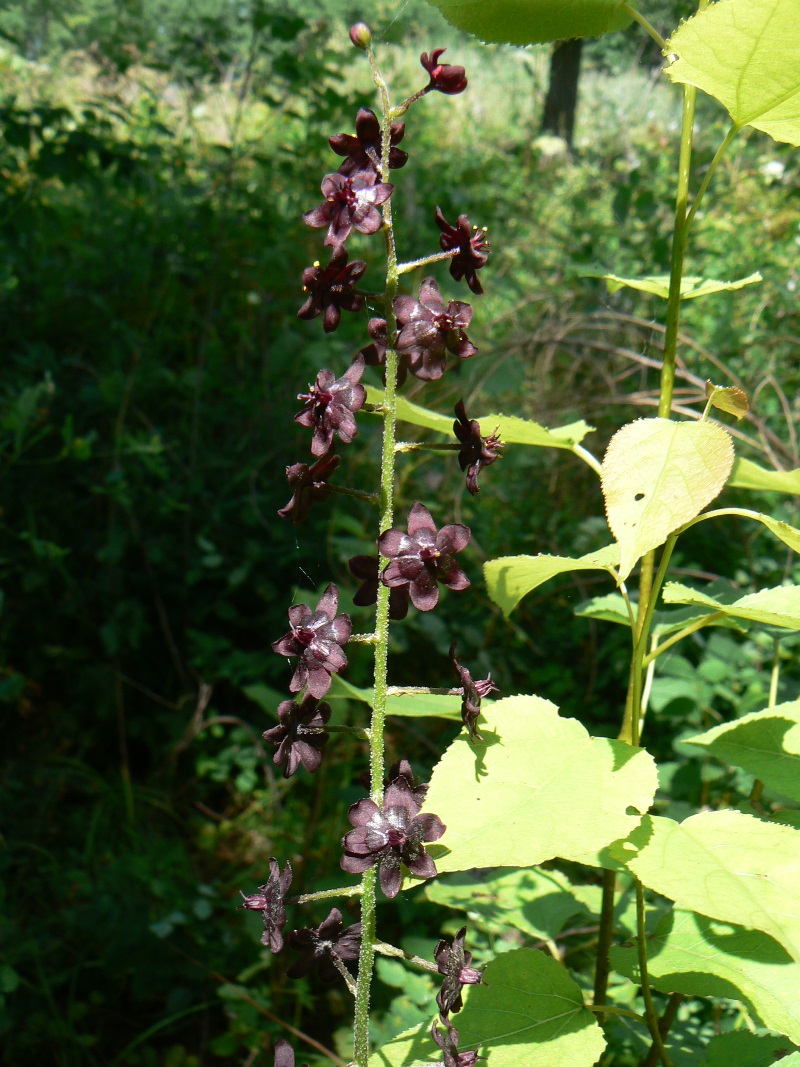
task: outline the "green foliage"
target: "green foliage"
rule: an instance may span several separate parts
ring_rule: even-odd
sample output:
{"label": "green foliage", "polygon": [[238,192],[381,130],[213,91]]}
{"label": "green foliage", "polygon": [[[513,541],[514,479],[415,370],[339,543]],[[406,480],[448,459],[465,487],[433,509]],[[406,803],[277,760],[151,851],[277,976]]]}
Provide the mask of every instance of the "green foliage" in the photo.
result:
{"label": "green foliage", "polygon": [[481,0],[430,0],[452,24],[477,36],[485,41],[523,45],[584,36],[595,36],[624,28],[631,21],[620,0],[585,0],[567,5],[555,0]]}

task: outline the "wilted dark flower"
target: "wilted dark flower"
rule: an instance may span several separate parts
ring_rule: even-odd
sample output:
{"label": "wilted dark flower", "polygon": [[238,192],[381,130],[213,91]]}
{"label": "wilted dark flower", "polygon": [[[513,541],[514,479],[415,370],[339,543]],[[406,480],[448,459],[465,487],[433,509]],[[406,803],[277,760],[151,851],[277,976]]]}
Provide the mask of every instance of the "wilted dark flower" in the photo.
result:
{"label": "wilted dark flower", "polygon": [[[375,316],[369,320],[367,329],[373,343],[360,350],[358,354],[363,357],[367,366],[385,366],[386,360],[386,349],[388,344],[386,320]],[[408,356],[402,353],[398,353],[397,374],[397,386],[401,386],[405,382],[409,368]]]}
{"label": "wilted dark flower", "polygon": [[438,840],[445,833],[445,826],[437,816],[428,813],[420,814],[418,801],[404,776],[399,776],[385,789],[382,810],[371,799],[365,798],[351,806],[347,817],[354,828],[345,835],[341,843],[345,853],[340,862],[342,869],[350,873],[359,874],[376,864],[380,864],[380,884],[385,895],[391,899],[398,894],[402,882],[401,863],[405,864],[411,873],[420,878],[430,878],[436,875],[435,864],[424,848],[424,843]]}
{"label": "wilted dark flower", "polygon": [[391,560],[381,573],[381,580],[390,588],[407,585],[412,603],[419,611],[430,611],[437,605],[439,596],[438,582],[453,590],[463,590],[469,586],[469,580],[452,557],[465,548],[470,538],[470,530],[462,524],[449,524],[437,532],[430,511],[418,501],[410,507],[408,518],[408,534],[398,529],[391,529],[380,536],[378,543],[381,554]]}
{"label": "wilted dark flower", "polygon": [[306,401],[304,410],[294,417],[294,421],[303,426],[314,430],[311,447],[312,455],[320,456],[329,451],[332,445],[335,431],[344,443],[351,443],[357,432],[354,415],[366,401],[366,389],[359,383],[364,370],[364,359],[358,355],[341,378],[335,379],[333,371],[325,368],[320,371],[309,393],[298,395],[298,399]]}
{"label": "wilted dark flower", "polygon": [[473,1067],[479,1058],[477,1050],[458,1053],[458,1031],[453,1027],[448,1025],[444,1033],[439,1029],[438,1021],[434,1020],[432,1025],[431,1032],[433,1039],[442,1050],[443,1054],[442,1063],[444,1067]]}
{"label": "wilted dark flower", "polygon": [[261,911],[265,929],[260,941],[274,953],[280,952],[283,946],[282,929],[286,921],[284,898],[290,887],[292,878],[291,865],[287,862],[282,874],[277,860],[270,857],[270,875],[266,884],[259,886],[259,892],[249,896],[242,893],[245,902],[240,907],[245,909]]}
{"label": "wilted dark flower", "polygon": [[297,692],[307,685],[309,694],[318,699],[323,698],[330,688],[332,674],[340,672],[347,664],[347,659],[341,647],[349,641],[352,629],[351,620],[348,614],[336,614],[338,603],[338,590],[334,584],[329,584],[314,611],[304,604],[293,605],[288,612],[291,631],[271,645],[275,652],[286,657],[300,657],[289,687],[291,692]]}
{"label": "wilted dark flower", "polygon": [[473,496],[479,492],[478,477],[481,468],[490,465],[500,456],[503,446],[496,431],[488,437],[482,437],[478,420],[469,420],[466,414],[464,401],[460,400],[455,406],[456,420],[453,427],[454,432],[462,446],[458,455],[461,470],[466,472],[466,487]]}
{"label": "wilted dark flower", "polygon": [[327,266],[323,269],[318,262],[302,271],[303,290],[308,293],[308,297],[296,316],[309,321],[322,313],[324,332],[331,332],[338,327],[342,310],[356,312],[363,307],[363,298],[354,292],[354,286],[366,268],[364,261],[356,260],[348,264],[348,254],[344,246],[335,249]]}
{"label": "wilted dark flower", "polygon": [[288,778],[295,774],[300,764],[311,773],[317,771],[321,763],[322,751],[330,736],[321,731],[331,714],[330,704],[320,703],[312,696],[307,694],[300,705],[291,700],[283,701],[277,708],[279,724],[263,733],[263,738],[278,748],[274,756],[274,764],[284,766],[283,777]]}
{"label": "wilted dark flower", "polygon": [[[381,133],[379,120],[371,109],[361,107],[356,118],[356,135],[340,134],[329,138],[329,145],[334,152],[346,158],[339,168],[339,173],[346,175],[367,173],[371,172],[378,173],[380,169]],[[406,125],[400,121],[391,124],[389,166],[392,170],[401,168],[407,163],[408,154],[395,146],[402,141]]]}
{"label": "wilted dark flower", "polygon": [[[293,1049],[285,1039],[279,1038],[276,1042],[274,1048],[274,1067],[295,1067],[295,1058]],[[306,1065],[300,1065],[300,1067],[306,1067]]]}
{"label": "wilted dark flower", "polygon": [[460,301],[450,301],[446,307],[434,278],[426,278],[420,287],[419,302],[408,296],[394,298],[393,307],[400,330],[397,341],[397,352],[407,355],[412,373],[422,380],[437,380],[445,371],[447,352],[466,360],[477,353],[477,349],[469,340],[465,331],[472,318],[472,306]]}
{"label": "wilted dark flower", "polygon": [[312,503],[326,500],[332,490],[326,483],[341,462],[341,457],[332,452],[322,455],[312,466],[302,463],[297,463],[286,468],[287,478],[294,494],[289,502],[277,512],[281,518],[290,518],[295,525],[307,517]]}
{"label": "wilted dark flower", "polygon": [[428,88],[450,95],[455,95],[464,91],[468,84],[465,74],[465,68],[459,66],[439,63],[439,58],[447,49],[435,49],[430,55],[423,53],[420,58],[421,65],[430,74],[430,82]]}
{"label": "wilted dark flower", "polygon": [[490,693],[499,691],[490,676],[483,680],[473,680],[469,670],[461,665],[456,656],[456,641],[450,645],[450,656],[455,673],[459,680],[463,690],[461,713],[462,720],[469,730],[469,741],[484,740],[477,730],[477,720],[480,714],[481,700]]}
{"label": "wilted dark flower", "polygon": [[322,204],[303,215],[303,222],[314,228],[329,227],[324,243],[334,247],[342,245],[353,229],[368,235],[375,234],[380,228],[383,219],[377,208],[388,200],[394,188],[392,184],[376,183],[376,174],[370,170],[350,177],[339,173],[327,174],[323,180],[321,188],[325,200]]}
{"label": "wilted dark flower", "polygon": [[429,788],[428,784],[416,784],[414,776],[409,762],[405,759],[401,759],[390,767],[387,778],[389,784],[396,783],[399,779],[403,779],[410,793],[418,805],[418,809],[421,808]]}
{"label": "wilted dark flower", "polygon": [[358,959],[361,936],[361,922],[354,924],[344,931],[341,911],[333,907],[329,915],[316,930],[307,928],[291,931],[286,938],[290,948],[299,953],[299,957],[286,972],[288,977],[295,979],[304,977],[316,969],[324,982],[334,982],[340,975],[332,957],[337,957],[340,961]]}
{"label": "wilted dark flower", "polygon": [[[376,603],[377,599],[379,583],[379,563],[377,558],[364,555],[359,555],[350,559],[348,564],[351,572],[355,577],[361,580],[362,584],[353,597],[353,603],[358,606],[368,606]],[[389,617],[394,620],[402,620],[407,616],[409,604],[409,591],[407,585],[390,589],[389,600]]]}
{"label": "wilted dark flower", "polygon": [[479,230],[471,225],[466,215],[460,215],[456,226],[451,226],[444,217],[441,209],[437,206],[435,214],[437,224],[441,230],[440,245],[443,251],[459,250],[457,255],[450,260],[450,272],[455,281],[465,278],[470,289],[477,294],[481,294],[483,289],[477,277],[476,271],[485,265],[488,259],[489,247],[485,229]]}
{"label": "wilted dark flower", "polygon": [[434,957],[439,973],[444,976],[444,981],[436,999],[439,1006],[442,1020],[446,1022],[450,1013],[460,1011],[463,1005],[461,991],[464,985],[483,983],[482,974],[475,968],[471,967],[472,954],[465,951],[466,926],[453,937],[452,945],[448,945],[445,939],[440,940],[434,953]]}

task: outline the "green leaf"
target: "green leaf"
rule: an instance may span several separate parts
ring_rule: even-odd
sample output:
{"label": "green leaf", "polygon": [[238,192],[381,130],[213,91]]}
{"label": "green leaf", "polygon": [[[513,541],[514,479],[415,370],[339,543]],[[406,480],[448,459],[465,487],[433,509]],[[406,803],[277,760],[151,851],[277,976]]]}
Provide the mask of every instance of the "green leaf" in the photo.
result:
{"label": "green leaf", "polygon": [[729,386],[719,386],[706,379],[706,398],[712,406],[733,415],[740,420],[750,409],[749,400],[746,393],[737,387]]}
{"label": "green leaf", "polygon": [[778,1062],[779,1054],[784,1056],[782,1063],[789,1063],[791,1058],[786,1059],[786,1054],[794,1051],[794,1046],[787,1038],[753,1034],[746,1030],[739,1030],[718,1035],[712,1038],[707,1047],[707,1067],[771,1067]]}
{"label": "green leaf", "polygon": [[768,470],[744,458],[737,457],[728,483],[728,487],[748,489],[759,491],[776,491],[791,494],[800,494],[800,469],[785,471]]}
{"label": "green leaf", "polygon": [[795,551],[800,551],[800,530],[784,522],[777,520],[766,514],[743,509],[732,509],[720,509],[715,513],[714,518],[728,514],[745,518],[760,522],[765,526],[778,538]]}
{"label": "green leaf", "polygon": [[708,607],[710,611],[721,612],[728,616],[792,630],[800,630],[800,589],[796,586],[782,586],[763,590],[737,598],[733,594],[719,593],[709,595],[675,582],[668,582],[663,589],[663,600],[667,603],[677,603]]}
{"label": "green leaf", "polygon": [[[460,1051],[474,1050],[479,1044],[485,1047],[492,1067],[592,1067],[605,1048],[605,1040],[592,1012],[585,1008],[581,991],[563,966],[544,953],[528,949],[518,949],[501,955],[488,964],[484,972],[485,984],[468,987],[463,1010],[456,1019]],[[399,1036],[370,1057],[370,1067],[410,1067],[417,1064],[442,1063],[442,1053],[430,1035],[430,1023],[426,1023]]]}
{"label": "green leaf", "polygon": [[[478,419],[482,435],[487,436],[497,430],[504,443],[570,449],[594,429],[582,420],[560,427],[548,429],[533,421],[513,416],[489,414]],[[397,414],[399,420],[455,437],[453,429],[454,416],[446,416],[414,404],[403,397],[397,397]],[[383,403],[383,391],[370,386],[366,388],[368,403],[379,404]]]}
{"label": "green leaf", "polygon": [[704,747],[713,756],[723,762],[740,767],[763,781],[769,791],[775,791],[800,803],[800,701],[794,701],[746,715],[735,721],[717,726],[700,735],[685,739],[688,743]]}
{"label": "green leaf", "polygon": [[[773,939],[758,931],[709,919],[691,912],[677,909],[660,920],[652,937],[648,941],[648,971],[652,986],[664,992],[682,993],[688,996],[709,996],[735,999],[748,1005],[767,1027],[785,1035],[795,1043],[800,1043],[800,967]],[[614,968],[634,981],[640,980],[636,948],[613,948],[612,963]],[[724,1061],[726,1067],[739,1062],[735,1058]],[[709,1063],[723,1063],[718,1058],[712,1059],[709,1047]]]}
{"label": "green leaf", "polygon": [[612,593],[606,595],[593,598],[579,606],[575,611],[575,616],[597,619],[610,622],[629,627],[631,623],[624,599],[620,593]]}
{"label": "green leaf", "polygon": [[586,906],[572,895],[572,886],[567,877],[557,870],[515,869],[502,869],[489,872],[444,875],[426,884],[425,894],[433,902],[466,912],[472,922],[494,931],[510,926],[536,939],[554,938],[575,915],[588,913]]}
{"label": "green leaf", "polygon": [[[559,857],[601,867],[600,851],[635,830],[641,819],[629,810],[647,811],[655,792],[658,772],[648,752],[603,738],[592,738],[578,720],[560,717],[554,704],[536,696],[514,696],[498,700],[485,710],[481,730],[485,740],[470,745],[464,736],[454,739],[433,772],[425,807],[437,813],[448,828],[440,843],[430,847],[440,872],[499,866],[529,867]],[[568,803],[569,819],[563,816]]]}
{"label": "green leaf", "polygon": [[678,906],[724,922],[738,923],[767,933],[781,944],[795,960],[800,960],[800,831],[788,826],[766,822],[734,810],[700,812],[679,824],[663,817],[649,816],[643,820],[641,836],[650,836],[627,865],[646,886],[675,901]]}
{"label": "green leaf", "polygon": [[502,557],[484,563],[484,574],[490,598],[499,606],[507,617],[525,595],[556,575],[579,570],[606,570],[615,578],[614,568],[619,561],[619,546],[610,545],[577,558],[547,555]]}
{"label": "green leaf", "polygon": [[800,36],[797,31],[800,20],[800,1],[794,0],[720,0],[681,25],[668,43],[668,52],[678,57],[666,70],[673,82],[696,86],[717,99],[726,107],[736,127],[751,125],[776,139],[800,146]]}
{"label": "green leaf", "polygon": [[[461,697],[435,694],[410,693],[408,694],[390,694],[387,699],[386,714],[406,717],[435,717],[461,721]],[[333,675],[331,688],[325,700],[349,699],[372,705],[373,688],[359,688],[337,675]],[[492,701],[483,701],[482,708],[488,707]]]}
{"label": "green leaf", "polygon": [[247,698],[264,710],[276,718],[278,705],[287,699],[285,694],[280,692],[265,684],[261,683],[256,683],[251,685],[243,687],[242,691]]}
{"label": "green leaf", "polygon": [[[583,272],[582,276],[601,278],[606,281],[609,293],[613,293],[624,287],[646,292],[666,300],[669,296],[670,275],[655,275],[636,278],[625,278],[612,274],[593,272]],[[737,290],[764,280],[758,271],[745,278],[729,282],[692,276],[684,276],[681,280],[681,299],[686,300],[706,296],[719,292]]]}
{"label": "green leaf", "polygon": [[620,580],[626,579],[641,556],[662,544],[672,532],[695,517],[722,490],[729,476],[734,456],[732,440],[723,428],[708,422],[673,422],[667,418],[639,419],[623,427],[612,437],[602,463],[601,481],[609,526],[620,546]]}

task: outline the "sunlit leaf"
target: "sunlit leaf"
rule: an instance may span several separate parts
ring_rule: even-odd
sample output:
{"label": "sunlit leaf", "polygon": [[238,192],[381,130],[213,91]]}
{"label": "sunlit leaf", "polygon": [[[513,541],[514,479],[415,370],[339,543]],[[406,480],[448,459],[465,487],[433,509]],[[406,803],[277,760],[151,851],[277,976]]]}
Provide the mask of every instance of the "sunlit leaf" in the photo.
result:
{"label": "sunlit leaf", "polygon": [[750,407],[748,398],[746,393],[736,387],[729,386],[725,387],[716,385],[709,380],[706,380],[706,399],[710,401],[712,406],[720,410],[733,415],[739,420],[748,412]]}
{"label": "sunlit leaf", "polygon": [[502,610],[507,617],[525,595],[556,575],[581,570],[607,570],[613,575],[613,568],[619,563],[619,545],[610,545],[577,558],[547,555],[502,557],[484,563],[484,575],[490,597]]}
{"label": "sunlit leaf", "polygon": [[751,125],[778,140],[800,146],[800,0],[719,0],[681,25],[668,43],[668,52],[678,57],[666,70],[672,81],[696,86],[717,99],[727,108],[736,127]]}
{"label": "sunlit leaf", "polygon": [[488,42],[524,45],[585,36],[597,36],[623,28],[631,21],[619,0],[572,0],[568,4],[562,0],[427,0],[437,8],[451,24]]}
{"label": "sunlit leaf", "polygon": [[[578,720],[560,717],[554,704],[535,696],[514,696],[498,700],[486,710],[480,727],[484,742],[467,743],[466,737],[456,738],[433,771],[425,808],[438,814],[448,828],[441,842],[429,847],[440,872],[499,866],[528,867],[558,857],[600,866],[599,852],[635,829],[640,820],[634,811],[646,811],[653,799],[657,778],[655,763],[646,751],[604,738],[592,738]],[[569,819],[562,817],[568,804]]]}
{"label": "sunlit leaf", "polygon": [[721,612],[726,616],[748,620],[766,625],[772,625],[792,630],[800,630],[800,586],[781,586],[738,597],[734,594],[721,592],[710,595],[675,582],[667,582],[662,595],[665,602],[707,607],[711,612]]}
{"label": "sunlit leaf", "polygon": [[669,534],[697,515],[722,490],[729,476],[734,456],[732,440],[723,428],[709,422],[673,422],[667,418],[639,419],[623,427],[611,439],[602,464],[601,482],[609,525],[620,546],[620,578],[625,580],[642,555],[664,543]]}
{"label": "sunlit leaf", "polygon": [[[453,1021],[459,1033],[459,1051],[473,1050],[481,1045],[488,1054],[491,1067],[592,1067],[605,1049],[605,1040],[592,1012],[585,1008],[581,991],[563,966],[544,953],[529,949],[518,949],[499,956],[488,964],[484,972],[485,985],[468,986],[464,1008]],[[442,1062],[442,1054],[430,1035],[430,1022],[397,1036],[369,1058],[370,1067],[399,1067]]]}
{"label": "sunlit leaf", "polygon": [[[677,909],[660,920],[652,937],[648,939],[648,972],[652,985],[660,991],[695,996],[730,998],[745,1003],[767,1027],[785,1035],[796,1044],[800,1042],[800,967],[779,944],[762,932],[713,920],[691,912]],[[615,969],[635,981],[640,980],[636,948],[614,948],[612,952],[612,964]],[[741,1062],[733,1058],[725,1061],[725,1067]],[[709,1053],[709,1062],[722,1063],[719,1059],[712,1060]]]}
{"label": "sunlit leaf", "polygon": [[594,597],[580,606],[575,612],[576,616],[596,619],[610,622],[629,627],[631,626],[630,616],[626,607],[624,599],[620,593],[611,593],[603,596]]}
{"label": "sunlit leaf", "polygon": [[767,822],[734,810],[702,811],[679,824],[663,817],[647,816],[643,821],[639,836],[650,836],[628,865],[646,886],[676,902],[678,906],[724,922],[737,923],[767,933],[782,945],[796,961],[800,959],[800,831],[792,827]]}
{"label": "sunlit leaf", "polygon": [[[531,420],[511,416],[491,414],[477,418],[483,435],[488,436],[497,430],[502,441],[507,444],[522,444],[534,446],[568,449],[579,442],[594,429],[582,420],[550,430]],[[397,414],[400,421],[446,434],[454,438],[453,426],[455,415],[444,415],[413,403],[402,397],[397,397]],[[379,404],[383,403],[383,392],[375,387],[367,386],[368,403]]]}
{"label": "sunlit leaf", "polygon": [[[682,276],[681,281],[681,298],[685,300],[698,298],[719,292],[737,290],[764,280],[758,271],[746,277],[733,281],[723,281],[695,276]],[[666,300],[669,296],[670,275],[652,275],[635,278],[627,278],[608,273],[584,272],[582,276],[597,277],[606,281],[609,293],[613,293],[625,287],[646,292]]]}
{"label": "sunlit leaf", "polygon": [[788,471],[778,471],[765,469],[751,461],[737,456],[728,484],[729,487],[762,491],[760,490],[776,491],[791,494],[800,494],[800,469]]}
{"label": "sunlit leaf", "polygon": [[800,701],[793,701],[746,715],[735,721],[717,726],[702,734],[685,739],[688,743],[701,746],[720,761],[740,767],[763,781],[768,792],[775,791],[800,803]]}
{"label": "sunlit leaf", "polygon": [[[436,717],[457,720],[461,720],[461,696],[418,693],[399,694],[390,694],[387,699],[387,714],[406,717]],[[333,675],[331,688],[325,699],[331,701],[346,699],[358,701],[372,706],[373,696],[373,688],[359,688],[337,675]],[[487,700],[482,705],[485,709],[491,702]]]}

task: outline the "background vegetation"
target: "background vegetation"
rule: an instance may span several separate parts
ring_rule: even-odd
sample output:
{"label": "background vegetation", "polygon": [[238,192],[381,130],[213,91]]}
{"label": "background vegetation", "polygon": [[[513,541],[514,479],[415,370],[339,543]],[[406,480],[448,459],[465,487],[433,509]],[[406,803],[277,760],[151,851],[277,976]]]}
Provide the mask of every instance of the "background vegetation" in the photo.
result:
{"label": "background vegetation", "polygon": [[[373,516],[332,502],[295,530],[274,517],[289,496],[283,468],[306,455],[305,435],[292,422],[299,393],[322,365],[342,369],[364,340],[363,321],[347,322],[331,339],[297,317],[300,272],[317,254],[318,234],[304,230],[299,215],[318,201],[320,176],[337,166],[326,137],[352,128],[356,108],[372,102],[367,68],[355,62],[345,28],[358,16],[371,22],[397,96],[422,86],[419,52],[440,46],[467,68],[471,88],[457,99],[427,99],[407,117],[408,166],[397,177],[402,254],[409,259],[435,249],[434,206],[489,227],[494,252],[472,332],[481,356],[425,393],[424,404],[446,411],[463,395],[470,411],[509,410],[554,426],[584,416],[596,426],[595,453],[622,420],[653,411],[660,332],[655,298],[625,290],[612,296],[592,273],[667,271],[671,178],[676,158],[677,98],[658,77],[658,60],[633,32],[585,48],[574,156],[539,133],[549,53],[480,46],[456,33],[420,2],[333,3],[207,0],[43,0],[6,3],[0,13],[0,334],[4,359],[0,383],[1,660],[0,1047],[8,1065],[268,1064],[279,1027],[272,1003],[293,1004],[290,1022],[347,1057],[349,1000],[337,987],[320,999],[305,981],[289,983],[258,946],[259,917],[234,911],[239,892],[264,880],[269,855],[292,860],[298,886],[334,884],[347,806],[359,795],[364,751],[337,740],[317,778],[279,779],[260,741],[289,678],[268,645],[285,631],[285,609],[333,578],[352,596],[347,557],[368,550]],[[619,677],[626,638],[572,613],[595,590],[589,578],[547,585],[548,625],[533,595],[509,624],[489,604],[479,578],[481,560],[508,551],[585,551],[602,542],[602,530],[576,504],[594,483],[573,459],[508,451],[472,501],[452,459],[422,458],[406,465],[400,505],[417,498],[472,525],[470,604],[410,618],[395,637],[394,680],[450,684],[450,640],[480,676],[491,670],[504,693],[538,692],[600,733],[614,733],[626,679]],[[704,377],[745,387],[755,412],[737,431],[743,453],[770,467],[799,467],[795,434],[800,363],[797,303],[800,169],[790,149],[753,134],[732,151],[714,187],[691,250],[706,276],[733,279],[761,269],[763,284],[685,306],[681,403],[697,401]],[[729,774],[672,738],[678,713],[697,725],[759,707],[772,646],[716,633],[668,660],[654,691],[652,748],[667,768],[661,810],[672,814],[725,793]],[[732,523],[684,540],[683,573],[723,575],[742,585],[777,583],[791,565],[772,543]],[[375,1036],[388,1036],[431,1012],[432,984],[383,961]],[[419,952],[460,922],[433,904],[414,904],[414,937],[405,936],[411,907],[401,899],[391,906],[399,941]],[[390,730],[425,772],[454,732],[437,720],[395,720]],[[347,462],[350,485],[372,485],[377,454],[366,416]],[[725,123],[710,103],[700,113],[699,151],[710,160]],[[724,1004],[714,1020],[691,1014],[686,1034],[736,1023]],[[798,694],[792,644],[785,640],[782,699]],[[348,680],[365,684],[367,659],[354,651]],[[665,30],[681,8],[662,2]]]}

